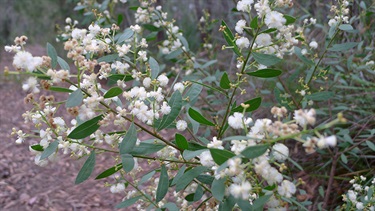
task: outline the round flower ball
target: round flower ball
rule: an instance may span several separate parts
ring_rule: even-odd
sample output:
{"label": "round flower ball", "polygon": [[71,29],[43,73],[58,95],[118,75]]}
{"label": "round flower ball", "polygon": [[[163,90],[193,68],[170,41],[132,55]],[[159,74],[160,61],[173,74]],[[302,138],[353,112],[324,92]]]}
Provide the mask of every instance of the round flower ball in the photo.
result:
{"label": "round flower ball", "polygon": [[178,120],[176,124],[176,126],[177,130],[182,131],[184,131],[187,127],[187,122],[183,120]]}
{"label": "round flower ball", "polygon": [[289,151],[288,146],[287,148],[284,144],[278,143],[272,147],[272,154],[275,159],[280,162],[284,162],[288,157],[289,155]]}

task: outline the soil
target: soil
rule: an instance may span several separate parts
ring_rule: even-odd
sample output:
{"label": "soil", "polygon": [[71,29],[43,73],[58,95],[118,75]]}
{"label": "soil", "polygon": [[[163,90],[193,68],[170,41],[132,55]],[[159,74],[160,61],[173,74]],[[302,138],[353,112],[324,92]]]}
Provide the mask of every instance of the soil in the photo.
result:
{"label": "soil", "polygon": [[[72,162],[72,158],[63,157],[55,163],[51,163],[42,168],[34,164],[34,158],[28,149],[30,142],[35,142],[38,140],[30,140],[20,145],[15,144],[16,137],[11,137],[12,127],[26,131],[30,129],[28,124],[23,123],[22,115],[27,109],[23,101],[26,94],[22,89],[22,81],[14,77],[5,77],[3,71],[5,66],[12,67],[12,54],[6,53],[2,48],[0,54],[0,75],[0,147],[0,210],[8,211],[41,210],[115,210],[114,206],[122,200],[121,194],[113,194],[109,191],[109,187],[103,186],[106,181],[114,183],[114,179],[109,178],[99,182],[94,180],[93,176],[85,182],[78,185],[74,184],[76,175],[83,164],[84,158],[78,161]],[[102,156],[97,156],[97,164],[93,174],[97,175],[111,165],[112,160]],[[45,54],[43,47],[37,46],[32,46],[30,50],[35,55],[40,55]]]}

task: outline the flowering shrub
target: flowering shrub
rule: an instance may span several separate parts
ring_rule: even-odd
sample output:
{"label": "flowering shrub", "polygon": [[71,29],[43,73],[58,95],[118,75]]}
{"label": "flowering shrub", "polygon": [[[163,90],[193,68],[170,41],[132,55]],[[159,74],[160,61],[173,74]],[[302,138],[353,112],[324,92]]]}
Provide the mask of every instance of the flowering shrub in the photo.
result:
{"label": "flowering shrub", "polygon": [[[348,1],[339,1],[331,7],[332,17],[327,24],[326,43],[308,38],[306,33],[318,22],[311,16],[300,21],[285,12],[294,6],[292,1],[242,0],[236,2],[235,13],[240,17],[232,27],[222,19],[218,30],[227,42],[222,46],[223,54],[233,54],[237,62],[225,71],[211,67],[218,61],[192,51],[182,31],[154,1],[142,1],[135,7],[134,24],[124,29],[120,28],[122,18],[114,19],[109,9],[127,2],[107,1],[100,3],[86,1],[77,5],[76,10],[88,11],[95,19],[86,27],[80,28],[77,21],[67,18],[65,28],[58,37],[67,52],[68,62],[59,56],[52,44],[47,44],[47,56],[36,57],[25,50],[27,36],[16,37],[14,45],[4,47],[7,51],[15,53],[13,65],[16,70],[7,74],[26,74],[30,76],[22,87],[28,93],[24,102],[30,104],[30,110],[23,114],[25,121],[34,125],[38,136],[14,129],[12,134],[17,135],[16,143],[20,144],[30,137],[37,138],[39,143],[30,145],[30,150],[34,155],[36,164],[42,166],[52,165],[61,154],[69,154],[74,157],[87,158],[76,178],[76,184],[82,183],[90,177],[95,167],[96,156],[103,153],[112,153],[114,165],[95,177],[101,179],[114,175],[113,183],[108,184],[110,192],[124,195],[124,200],[115,207],[120,208],[135,206],[139,209],[169,209],[230,210],[237,207],[243,210],[273,210],[304,209],[312,203],[307,199],[297,200],[297,195],[307,195],[301,187],[307,183],[293,173],[303,169],[291,156],[292,147],[302,147],[306,156],[314,153],[329,154],[336,165],[339,156],[345,162],[345,152],[337,149],[348,145],[342,127],[348,123],[341,112],[329,110],[329,117],[324,109],[316,109],[312,107],[335,96],[331,89],[337,77],[329,75],[328,57],[339,57],[342,52],[349,51],[361,43],[355,42],[338,43],[340,34],[354,33],[349,8],[352,3]],[[279,80],[273,92],[277,102],[263,118],[255,117],[254,113],[267,98],[265,94],[252,91],[249,87],[256,85],[254,78],[259,80],[275,78]],[[298,71],[293,77],[298,82],[289,87],[281,76],[290,70],[280,70],[290,58],[299,58],[305,71]],[[353,148],[365,143],[374,151],[375,145],[370,141],[374,131],[363,142],[350,144]],[[67,98],[62,101],[56,101],[53,91],[67,93]],[[214,51],[214,43],[204,43],[201,47],[206,51]],[[326,201],[330,195],[334,172],[327,186]],[[139,168],[139,163],[150,162],[149,169]],[[200,22],[209,24],[207,14]],[[367,61],[365,65],[373,68],[373,61]],[[317,120],[317,113],[327,118]]]}
{"label": "flowering shrub", "polygon": [[361,176],[355,178],[349,181],[352,185],[352,187],[347,193],[342,196],[343,197],[343,201],[347,203],[342,206],[342,209],[351,210],[375,210],[375,179],[372,179],[372,181],[367,181],[367,178],[361,175]]}

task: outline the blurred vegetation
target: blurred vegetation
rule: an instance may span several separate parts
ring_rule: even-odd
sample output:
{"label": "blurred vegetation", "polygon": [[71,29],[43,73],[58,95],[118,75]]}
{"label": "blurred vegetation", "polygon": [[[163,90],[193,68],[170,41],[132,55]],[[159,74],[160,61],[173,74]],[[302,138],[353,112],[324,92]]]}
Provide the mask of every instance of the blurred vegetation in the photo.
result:
{"label": "blurred vegetation", "polygon": [[73,0],[0,0],[0,22],[0,46],[11,44],[16,36],[25,35],[29,37],[29,43],[41,43],[51,42],[56,35],[55,24],[63,24],[65,17],[71,14],[74,6]]}

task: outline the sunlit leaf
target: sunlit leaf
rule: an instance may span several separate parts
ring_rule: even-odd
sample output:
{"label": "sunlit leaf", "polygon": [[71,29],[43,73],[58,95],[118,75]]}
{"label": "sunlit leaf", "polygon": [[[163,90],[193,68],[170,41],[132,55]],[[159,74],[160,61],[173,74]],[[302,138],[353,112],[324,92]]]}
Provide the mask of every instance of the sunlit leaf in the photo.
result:
{"label": "sunlit leaf", "polygon": [[230,81],[227,73],[225,71],[221,78],[220,83],[220,87],[224,89],[229,89],[230,87]]}
{"label": "sunlit leaf", "polygon": [[74,129],[67,137],[73,139],[82,139],[90,135],[96,131],[100,126],[98,123],[103,117],[103,115],[99,115],[99,116],[93,118],[81,124]]}
{"label": "sunlit leaf", "polygon": [[[245,105],[249,105],[249,106],[246,110],[245,112],[250,112],[255,110],[259,108],[261,104],[262,100],[261,96],[256,98],[252,99],[245,102],[244,103]],[[244,109],[241,105],[239,106],[235,107],[237,108],[232,109],[232,112],[242,112]]]}
{"label": "sunlit leaf", "polygon": [[58,92],[62,92],[71,93],[75,91],[72,90],[67,88],[61,87],[52,86],[48,89],[51,91]]}
{"label": "sunlit leaf", "polygon": [[122,163],[121,163],[119,164],[118,164],[104,171],[98,175],[95,179],[96,180],[108,177],[112,175],[118,171],[122,168]]}
{"label": "sunlit leaf", "polygon": [[222,20],[221,27],[225,28],[224,29],[223,34],[225,39],[230,47],[232,47],[231,49],[239,56],[241,56],[241,54],[239,50],[239,49],[235,43],[235,41],[234,36],[232,32],[225,22],[226,21]]}
{"label": "sunlit leaf", "polygon": [[105,98],[112,98],[117,96],[123,93],[123,90],[119,87],[113,87],[107,91],[103,96]]}
{"label": "sunlit leaf", "polygon": [[201,114],[197,111],[192,108],[189,108],[188,113],[191,118],[200,123],[206,125],[211,126],[215,126],[215,124],[208,120]]}
{"label": "sunlit leaf", "polygon": [[281,70],[271,69],[262,69],[252,72],[247,72],[245,73],[251,76],[262,78],[270,78],[279,76],[282,72]]}
{"label": "sunlit leaf", "polygon": [[227,161],[229,159],[235,156],[236,155],[232,152],[227,150],[223,150],[214,148],[211,148],[209,149],[212,157],[216,164],[220,165]]}
{"label": "sunlit leaf", "polygon": [[175,136],[176,144],[179,148],[184,150],[189,148],[187,147],[189,146],[187,141],[185,137],[183,135],[176,133]]}

